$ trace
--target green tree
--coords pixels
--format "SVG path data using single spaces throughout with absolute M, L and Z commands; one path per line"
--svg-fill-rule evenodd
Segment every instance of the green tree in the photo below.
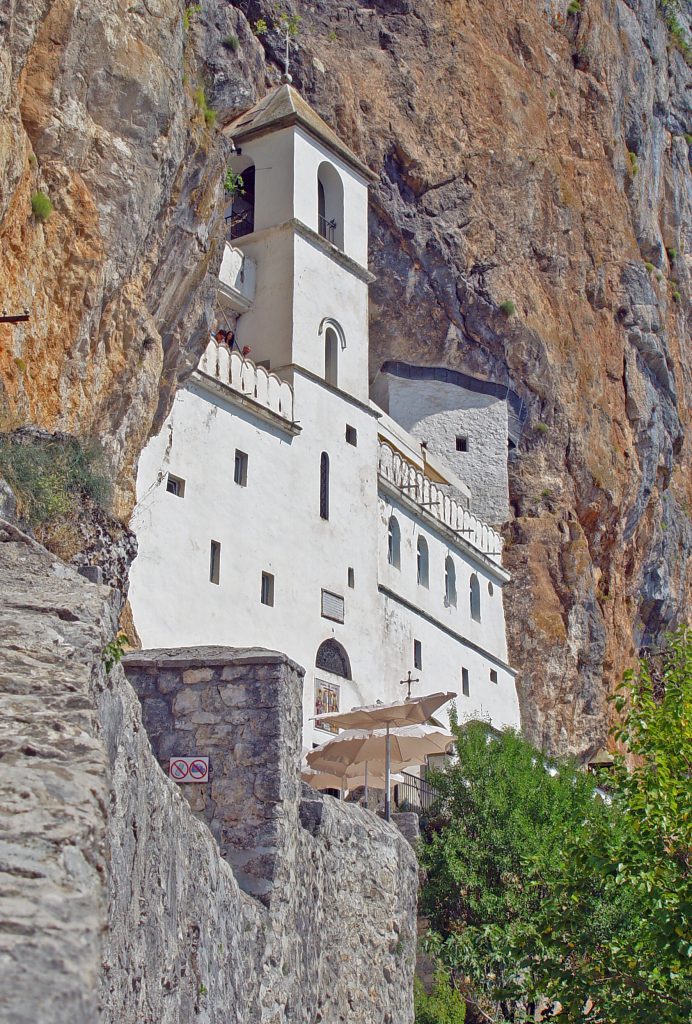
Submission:
M 476 722 L 455 728 L 457 760 L 436 776 L 435 783 L 440 791 L 439 816 L 431 819 L 424 828 L 421 858 L 428 877 L 422 893 L 423 913 L 428 917 L 432 931 L 429 944 L 433 952 L 451 969 L 470 1003 L 494 1020 L 519 1020 L 534 1008 L 525 1006 L 513 948 L 514 937 L 536 923 L 548 888 L 535 880 L 549 879 L 557 868 L 560 845 L 566 829 L 576 829 L 609 813 L 594 796 L 595 782 L 569 761 L 550 761 L 515 732 L 493 733 L 485 723 Z
M 514 948 L 530 992 L 543 994 L 556 1003 L 544 1019 L 611 1024 L 688 1024 L 692 1017 L 692 884 L 690 878 L 692 838 L 692 630 L 686 628 L 673 636 L 659 668 L 643 662 L 637 673 L 628 673 L 614 701 L 621 719 L 613 734 L 628 755 L 618 759 L 608 785 L 613 799 L 611 819 L 597 821 L 589 832 L 579 828 L 567 836 L 534 933 L 527 929 Z M 591 913 L 594 892 L 601 906 L 618 909 L 604 929 Z

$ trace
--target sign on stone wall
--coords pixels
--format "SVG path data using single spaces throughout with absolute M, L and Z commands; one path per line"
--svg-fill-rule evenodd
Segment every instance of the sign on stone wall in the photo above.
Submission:
M 209 781 L 209 756 L 199 756 L 193 757 L 183 756 L 170 758 L 169 769 L 169 777 L 178 783 L 204 783 Z
M 315 683 L 315 714 L 318 715 L 339 711 L 339 686 L 316 678 Z M 338 733 L 338 727 L 326 722 L 315 722 L 315 727 L 327 732 Z

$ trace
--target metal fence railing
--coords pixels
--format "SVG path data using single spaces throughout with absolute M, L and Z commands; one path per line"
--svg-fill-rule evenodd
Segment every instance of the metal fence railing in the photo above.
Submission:
M 409 809 L 415 811 L 427 811 L 439 796 L 438 790 L 425 779 L 413 775 L 407 772 L 400 772 L 403 781 L 396 784 L 394 788 L 394 802 L 396 807 L 400 809 Z
M 335 243 L 336 221 L 334 220 L 327 220 L 324 216 L 320 215 L 318 217 L 318 226 L 319 234 L 332 243 Z

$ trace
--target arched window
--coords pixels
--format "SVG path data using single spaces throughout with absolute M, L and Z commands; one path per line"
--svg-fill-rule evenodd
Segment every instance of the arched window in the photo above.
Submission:
M 342 645 L 336 639 L 331 638 L 324 641 L 318 648 L 315 664 L 317 668 L 334 674 L 350 680 L 352 677 L 350 663 L 347 653 Z
M 255 191 L 255 168 L 251 161 L 242 160 L 247 165 L 238 164 L 238 169 L 230 168 L 226 175 L 225 188 L 225 195 L 227 203 L 225 212 L 226 232 L 228 240 L 236 239 L 252 233 L 254 229 Z
M 318 231 L 320 235 L 343 250 L 343 184 L 339 173 L 331 163 L 325 161 L 319 165 L 317 185 L 318 213 Z
M 481 620 L 480 598 L 480 584 L 477 576 L 474 572 L 470 579 L 470 590 L 469 594 L 470 598 L 470 610 L 472 619 L 479 621 Z
M 338 383 L 338 360 L 339 340 L 335 330 L 331 327 L 327 327 L 325 334 L 325 381 L 332 386 L 336 387 Z
M 329 457 L 326 452 L 322 452 L 320 462 L 320 517 L 325 520 L 329 520 Z
M 456 572 L 454 563 L 450 555 L 445 560 L 445 605 L 455 607 L 457 603 L 456 578 Z
M 428 546 L 426 540 L 420 535 L 417 542 L 417 581 L 419 585 L 427 588 L 429 585 L 429 561 Z
M 400 528 L 398 522 L 394 516 L 391 516 L 388 525 L 388 562 L 396 568 L 400 568 Z

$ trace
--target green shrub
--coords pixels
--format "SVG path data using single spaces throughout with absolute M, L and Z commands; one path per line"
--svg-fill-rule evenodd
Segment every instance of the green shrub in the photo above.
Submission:
M 545 423 L 539 422 L 534 425 L 535 432 L 536 431 L 543 434 L 550 432 L 550 427 Z
M 54 209 L 53 205 L 49 197 L 43 191 L 39 190 L 32 194 L 31 201 L 32 212 L 37 219 L 41 221 L 46 221 L 51 215 Z
M 34 153 L 30 153 L 28 157 L 28 161 L 30 165 L 30 166 L 35 167 L 37 164 L 37 159 Z
M 419 979 L 415 979 L 414 988 L 415 1024 L 464 1024 L 465 1018 L 465 1003 L 459 992 L 452 988 L 448 976 L 443 972 L 437 972 L 431 993 L 428 995 Z
M 239 42 L 238 37 L 234 34 L 228 34 L 223 40 L 223 46 L 228 49 L 235 53 L 239 48 Z
M 0 434 L 0 476 L 5 479 L 16 495 L 20 515 L 32 528 L 71 517 L 76 508 L 80 494 L 86 494 L 104 509 L 109 505 L 111 493 L 110 482 L 102 449 L 96 441 L 82 441 L 72 437 L 45 437 L 29 438 L 16 434 Z
M 692 145 L 692 134 L 686 133 L 684 133 L 684 137 L 687 144 L 690 146 Z
M 628 150 L 627 152 L 628 162 L 628 169 L 631 176 L 634 177 L 638 174 L 639 168 L 638 158 L 636 153 Z
M 202 8 L 201 4 L 195 4 L 184 8 L 183 13 L 183 27 L 186 32 L 190 29 L 193 17 L 197 14 L 201 12 Z
M 582 8 L 579 0 L 572 0 L 567 9 L 568 14 L 575 15 L 581 13 Z
M 681 301 L 681 295 L 680 291 L 676 288 L 673 288 L 672 293 L 672 297 L 675 302 L 678 303 Z
M 648 273 L 653 273 L 655 268 L 653 263 L 647 261 L 644 265 Z
M 268 33 L 268 24 L 265 18 L 259 18 L 254 24 L 254 31 L 257 36 L 262 35 Z
M 667 247 L 666 250 L 667 255 L 670 262 L 674 262 L 678 257 L 678 250 L 673 247 Z
M 208 104 L 205 89 L 203 85 L 199 85 L 195 91 L 193 97 L 208 127 L 213 128 L 216 122 L 217 114 Z
M 516 311 L 516 307 L 514 302 L 510 300 L 507 300 L 500 304 L 500 309 L 504 315 L 508 318 L 514 315 Z
M 243 175 L 235 172 L 228 166 L 224 181 L 224 190 L 226 194 L 232 197 L 245 194 Z

